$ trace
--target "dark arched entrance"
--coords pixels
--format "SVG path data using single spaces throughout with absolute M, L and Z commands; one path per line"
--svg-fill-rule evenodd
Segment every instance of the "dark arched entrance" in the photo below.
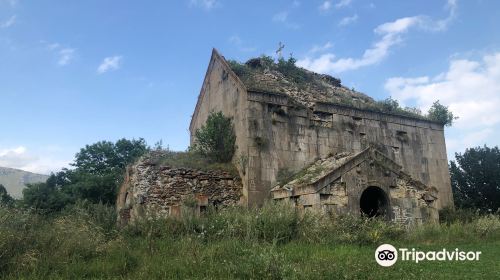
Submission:
M 371 217 L 382 217 L 386 216 L 388 207 L 388 202 L 386 194 L 381 188 L 372 186 L 365 189 L 362 194 L 360 200 L 360 209 L 362 214 Z

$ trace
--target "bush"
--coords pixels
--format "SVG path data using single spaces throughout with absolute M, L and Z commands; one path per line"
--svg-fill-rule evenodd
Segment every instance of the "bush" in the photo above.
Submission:
M 446 126 L 451 126 L 454 120 L 458 119 L 458 117 L 454 116 L 452 112 L 450 111 L 449 111 L 448 107 L 443 105 L 439 103 L 439 99 L 433 103 L 433 104 L 429 110 L 427 116 L 429 119 L 440 123 Z
M 194 149 L 212 161 L 222 163 L 231 161 L 235 151 L 235 142 L 236 138 L 231 118 L 224 116 L 222 112 L 212 112 L 208 117 L 206 123 L 201 128 L 196 130 L 195 135 L 195 144 Z
M 391 97 L 389 97 L 382 101 L 378 101 L 377 103 L 380 107 L 383 112 L 395 113 L 396 112 L 401 111 L 401 108 L 397 100 L 396 100 Z
M 479 212 L 472 209 L 454 208 L 450 207 L 446 207 L 439 211 L 439 218 L 441 223 L 449 225 L 455 223 L 469 223 L 479 218 L 480 217 Z
M 0 185 L 0 206 L 10 206 L 14 203 L 14 199 L 10 196 L 5 187 L 1 184 Z

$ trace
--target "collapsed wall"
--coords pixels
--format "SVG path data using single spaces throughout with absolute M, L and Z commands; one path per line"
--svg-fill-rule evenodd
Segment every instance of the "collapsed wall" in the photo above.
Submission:
M 123 226 L 145 217 L 180 217 L 185 207 L 197 214 L 204 211 L 210 206 L 221 207 L 239 204 L 242 193 L 242 186 L 241 179 L 237 176 L 232 175 L 227 172 L 218 170 L 204 171 L 186 168 L 176 168 L 161 164 L 151 155 L 147 155 L 131 166 L 127 167 L 125 178 L 120 188 L 117 201 L 118 219 L 118 225 Z

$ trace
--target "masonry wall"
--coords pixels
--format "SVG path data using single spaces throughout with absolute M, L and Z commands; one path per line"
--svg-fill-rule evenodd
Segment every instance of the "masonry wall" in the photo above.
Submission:
M 150 158 L 143 158 L 134 165 L 128 167 L 124 181 L 120 189 L 117 201 L 118 223 L 123 226 L 146 217 L 181 217 L 183 210 L 198 213 L 210 207 L 221 207 L 239 204 L 242 196 L 242 186 L 240 178 L 222 171 L 204 171 L 182 168 L 174 168 L 157 164 Z
M 222 111 L 224 115 L 233 118 L 233 122 L 236 136 L 236 151 L 233 159 L 242 179 L 243 187 L 243 195 L 242 204 L 248 204 L 247 197 L 256 197 L 248 193 L 246 173 L 248 168 L 247 135 L 247 96 L 245 87 L 235 75 L 221 56 L 214 50 L 209 65 L 192 119 L 189 130 L 190 134 L 191 144 L 193 144 L 195 131 L 205 124 L 209 114 L 212 112 Z
M 344 151 L 358 153 L 371 143 L 375 143 L 378 149 L 403 167 L 404 171 L 428 186 L 434 186 L 440 193 L 435 205 L 439 209 L 448 205 L 453 205 L 444 136 L 443 126 L 427 121 L 353 109 L 332 104 L 318 104 L 313 108 L 306 108 L 293 103 L 285 96 L 265 93 L 249 92 L 247 109 L 248 125 L 247 141 L 248 145 L 248 192 L 259 194 L 258 199 L 262 201 L 277 180 L 279 175 L 298 171 L 320 158 Z
M 377 164 L 371 164 L 366 160 L 354 168 L 343 174 L 341 178 L 329 184 L 318 192 L 313 192 L 306 194 L 300 195 L 292 200 L 299 209 L 308 211 L 311 210 L 321 213 L 333 213 L 338 215 L 353 214 L 361 214 L 360 209 L 361 208 L 360 201 L 363 191 L 370 187 L 376 187 L 383 191 L 384 196 L 387 200 L 387 205 L 384 205 L 382 210 L 387 212 L 384 215 L 386 219 L 396 222 L 406 227 L 410 227 L 424 223 L 435 222 L 439 221 L 438 212 L 435 207 L 435 202 L 425 202 L 424 197 L 425 191 L 420 189 L 412 182 L 393 172 L 391 172 Z

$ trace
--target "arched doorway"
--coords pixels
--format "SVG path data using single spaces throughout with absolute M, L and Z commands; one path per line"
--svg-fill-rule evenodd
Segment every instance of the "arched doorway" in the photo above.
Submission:
M 386 193 L 379 187 L 372 186 L 365 189 L 362 194 L 360 200 L 360 209 L 362 214 L 371 217 L 383 217 L 387 215 L 388 205 L 388 201 Z

